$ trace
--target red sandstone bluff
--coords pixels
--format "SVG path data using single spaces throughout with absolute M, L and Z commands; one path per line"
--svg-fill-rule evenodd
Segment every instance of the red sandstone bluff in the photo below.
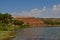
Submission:
M 14 16 L 14 19 L 20 20 L 24 22 L 24 24 L 28 24 L 32 27 L 38 27 L 42 26 L 43 27 L 45 25 L 43 20 L 41 18 L 29 17 L 20 17 Z

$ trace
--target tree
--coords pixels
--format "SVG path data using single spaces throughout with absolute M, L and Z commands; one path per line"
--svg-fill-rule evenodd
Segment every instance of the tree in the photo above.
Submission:
M 12 19 L 12 16 L 8 13 L 4 13 L 6 14 L 3 14 L 4 19 Z
M 2 22 L 3 18 L 3 14 L 1 12 L 0 14 L 0 22 Z
M 4 22 L 8 23 L 9 22 L 10 23 L 13 18 L 9 13 L 5 13 L 4 15 L 3 13 L 3 23 L 6 23 Z

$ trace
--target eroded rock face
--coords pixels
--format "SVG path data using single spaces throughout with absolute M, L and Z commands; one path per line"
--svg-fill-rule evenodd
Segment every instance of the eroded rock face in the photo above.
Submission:
M 24 22 L 24 24 L 28 24 L 33 27 L 41 26 L 45 25 L 43 20 L 40 18 L 28 17 L 17 17 L 14 19 L 20 20 Z

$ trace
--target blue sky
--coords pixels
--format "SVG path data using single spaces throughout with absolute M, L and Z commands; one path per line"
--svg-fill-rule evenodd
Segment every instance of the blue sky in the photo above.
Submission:
M 11 13 L 12 15 L 20 15 L 20 16 L 22 15 L 22 16 L 25 16 L 28 15 L 29 16 L 31 15 L 31 16 L 36 16 L 36 17 L 55 17 L 53 13 L 55 12 L 51 11 L 54 7 L 57 8 L 57 6 L 59 6 L 60 5 L 60 0 L 0 0 L 0 12 L 4 13 L 3 12 L 8 12 Z M 59 12 L 60 10 L 57 10 L 58 11 L 58 13 L 56 11 L 55 14 L 56 14 L 56 17 L 60 17 L 60 16 L 57 15 L 60 15 Z M 43 10 L 46 9 L 46 11 L 45 12 L 44 11 L 42 13 L 38 13 Z M 48 12 L 51 12 L 51 13 L 48 13 Z M 33 12 L 31 12 L 33 10 Z M 36 13 L 35 11 L 37 11 Z M 50 16 L 48 16 L 49 14 Z M 44 14 L 45 13 L 45 14 Z M 56 13 L 57 13 L 57 14 Z M 33 14 L 33 15 L 32 14 Z M 53 14 L 53 15 L 52 14 Z M 52 16 L 51 15 L 52 15 Z

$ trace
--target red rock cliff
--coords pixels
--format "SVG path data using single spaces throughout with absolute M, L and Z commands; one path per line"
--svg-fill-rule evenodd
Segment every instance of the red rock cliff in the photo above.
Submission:
M 24 24 L 30 24 L 30 26 L 43 26 L 44 24 L 44 23 L 41 18 L 37 18 L 31 17 L 16 17 L 14 18 L 20 20 L 24 22 Z

